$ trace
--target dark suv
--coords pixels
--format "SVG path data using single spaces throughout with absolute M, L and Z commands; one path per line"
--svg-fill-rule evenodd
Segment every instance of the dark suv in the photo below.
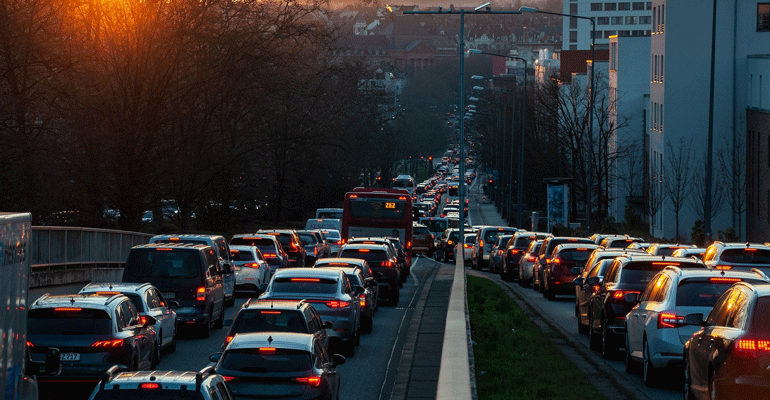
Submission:
M 315 308 L 305 300 L 298 301 L 294 300 L 279 300 L 261 301 L 250 298 L 237 313 L 223 345 L 222 350 L 230 343 L 236 334 L 256 332 L 282 332 L 309 333 L 317 336 L 319 342 L 328 350 L 329 338 L 326 328 L 332 329 L 332 322 L 323 322 Z
M 224 288 L 217 255 L 211 246 L 195 244 L 157 244 L 135 245 L 130 251 L 123 273 L 122 281 L 140 283 L 149 282 L 159 289 L 166 300 L 176 302 L 179 306 L 174 309 L 181 327 L 197 327 L 204 338 L 210 336 L 212 328 L 222 328 L 224 316 Z
M 533 266 L 533 288 L 541 292 L 541 294 L 544 290 L 543 279 L 543 273 L 556 246 L 566 243 L 587 244 L 595 244 L 595 242 L 589 238 L 573 237 L 556 237 L 550 236 L 545 238 Z
M 295 230 L 285 229 L 287 230 L 260 230 L 256 233 L 275 236 L 281 244 L 284 251 L 288 254 L 289 262 L 289 267 L 304 267 L 306 264 L 306 251 L 299 236 Z
M 366 260 L 369 265 L 375 273 L 380 273 L 382 278 L 377 278 L 379 285 L 379 298 L 387 300 L 390 305 L 397 305 L 399 300 L 400 292 L 400 284 L 401 280 L 400 273 L 395 257 L 386 245 L 370 244 L 347 244 L 342 247 L 339 258 L 357 258 Z
M 39 381 L 98 381 L 108 369 L 114 365 L 118 365 L 120 369 L 131 371 L 154 369 L 160 359 L 160 345 L 155 331 L 152 326 L 157 321 L 151 316 L 141 316 L 129 298 L 121 294 L 84 294 L 50 295 L 46 294 L 38 299 L 30 306 L 27 319 L 27 345 L 31 360 L 37 362 L 44 361 L 50 347 L 60 349 L 61 373 L 57 376 L 38 376 Z

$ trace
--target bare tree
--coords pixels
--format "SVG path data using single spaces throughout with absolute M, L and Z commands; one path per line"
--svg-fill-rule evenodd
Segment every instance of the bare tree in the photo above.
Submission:
M 736 233 L 738 237 L 742 237 L 742 215 L 745 211 L 746 205 L 746 181 L 745 176 L 746 156 L 745 149 L 740 140 L 731 143 L 724 137 L 723 151 L 718 151 L 718 158 L 723 182 L 726 182 L 728 191 L 727 200 L 733 215 L 733 226 L 737 228 Z
M 670 201 L 670 206 L 675 215 L 676 223 L 676 235 L 677 241 L 681 241 L 680 230 L 680 213 L 691 193 L 693 189 L 692 184 L 694 176 L 691 170 L 692 166 L 692 140 L 687 141 L 681 136 L 678 144 L 675 148 L 670 141 L 667 141 L 667 152 L 666 179 L 664 183 L 666 195 Z
M 706 193 L 705 176 L 705 168 L 702 161 L 698 161 L 693 172 L 693 178 L 691 182 L 691 195 L 689 199 L 688 205 L 698 220 L 705 221 L 705 201 L 708 195 L 711 197 L 711 205 L 712 205 L 710 218 L 713 219 L 719 214 L 723 205 L 724 197 L 724 188 L 719 179 L 719 175 L 715 176 L 715 184 L 712 185 L 713 193 Z M 706 238 L 713 237 L 710 232 L 705 232 Z M 706 159 L 705 154 L 702 159 Z

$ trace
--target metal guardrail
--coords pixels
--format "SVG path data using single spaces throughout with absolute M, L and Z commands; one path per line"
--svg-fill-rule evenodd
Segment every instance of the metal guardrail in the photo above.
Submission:
M 136 245 L 148 243 L 152 235 L 144 233 L 94 228 L 47 226 L 33 226 L 30 247 L 30 261 L 32 272 L 59 267 L 63 268 L 74 267 L 117 266 L 125 263 L 129 250 Z

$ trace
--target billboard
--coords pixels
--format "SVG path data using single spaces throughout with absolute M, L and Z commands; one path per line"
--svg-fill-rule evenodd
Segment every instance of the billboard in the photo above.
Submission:
M 547 197 L 548 201 L 547 214 L 549 231 L 556 226 L 568 226 L 569 216 L 569 188 L 568 184 L 561 183 L 557 184 L 548 184 L 547 189 Z

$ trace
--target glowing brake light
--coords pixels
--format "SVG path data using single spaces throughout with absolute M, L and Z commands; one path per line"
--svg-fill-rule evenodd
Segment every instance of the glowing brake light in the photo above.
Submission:
M 719 283 L 732 283 L 741 281 L 741 279 L 739 278 L 733 278 L 713 277 L 708 279 L 710 282 Z
M 199 287 L 196 292 L 196 300 L 199 301 L 205 301 L 206 299 L 206 288 L 204 287 Z
M 263 257 L 268 258 L 277 258 L 277 254 L 275 253 L 263 253 Z
M 225 381 L 229 382 L 234 380 L 235 378 L 232 376 L 222 376 Z
M 263 310 L 259 312 L 262 314 L 268 314 L 277 315 L 281 314 L 281 311 L 273 311 L 267 310 Z
M 361 253 L 367 253 L 371 251 L 368 249 L 358 249 L 358 252 Z
M 27 347 L 34 348 L 35 346 L 32 342 L 28 341 L 27 340 L 26 345 Z
M 551 261 L 554 264 L 559 265 L 561 263 L 561 259 L 557 257 L 556 258 L 552 258 Z
M 116 340 L 112 340 L 98 341 L 93 343 L 90 347 L 95 348 L 113 348 L 120 347 L 124 344 L 122 339 L 114 339 Z
M 291 278 L 290 281 L 293 282 L 316 282 L 314 283 L 320 282 L 320 278 Z
M 75 311 L 81 311 L 81 308 L 79 307 L 58 307 L 54 309 L 54 310 L 58 312 Z
M 233 340 L 234 336 L 230 335 L 228 335 L 225 340 L 226 343 L 228 344 Z
M 319 377 L 306 377 L 302 378 L 295 378 L 296 381 L 300 383 L 304 383 L 308 385 L 308 386 L 317 387 L 319 386 L 321 382 L 321 378 Z
M 677 328 L 684 325 L 684 316 L 680 316 L 673 313 L 659 313 L 658 318 L 657 325 L 658 329 L 667 328 Z
M 258 349 L 260 353 L 274 353 L 276 352 L 276 348 L 270 347 L 261 347 Z
M 161 251 L 171 251 L 174 249 L 170 248 L 157 248 L 154 250 Z
M 96 292 L 96 294 L 101 295 L 117 295 L 122 293 L 115 291 L 105 291 L 103 292 Z
M 472 248 L 472 245 L 466 243 L 463 247 L 466 248 Z
M 534 262 L 536 261 L 536 257 L 534 256 L 529 256 L 527 259 L 528 262 Z
M 334 301 L 328 301 L 324 303 L 330 308 L 344 308 L 349 307 L 350 303 L 346 301 L 332 300 Z
M 363 307 L 365 307 L 367 303 L 366 300 L 366 296 L 365 294 L 361 294 L 359 297 L 360 306 Z
M 740 339 L 734 342 L 734 346 L 735 354 L 739 356 L 754 358 L 758 357 L 760 352 L 765 353 L 770 352 L 770 340 L 762 340 L 747 338 L 743 338 L 745 339 Z
M 681 264 L 677 262 L 653 262 L 652 265 L 657 265 L 674 266 L 678 266 Z
M 717 265 L 713 268 L 720 270 L 731 270 L 732 268 L 732 266 L 726 265 Z
M 140 385 L 140 389 L 160 389 L 160 384 L 158 383 L 143 383 Z
M 252 268 L 258 269 L 260 268 L 260 264 L 255 262 L 253 263 L 247 263 L 242 266 Z
M 630 293 L 634 293 L 638 294 L 642 292 L 639 291 L 625 290 L 617 290 L 619 291 L 615 291 L 612 295 L 612 299 L 615 301 L 620 301 L 624 300 L 625 295 Z

